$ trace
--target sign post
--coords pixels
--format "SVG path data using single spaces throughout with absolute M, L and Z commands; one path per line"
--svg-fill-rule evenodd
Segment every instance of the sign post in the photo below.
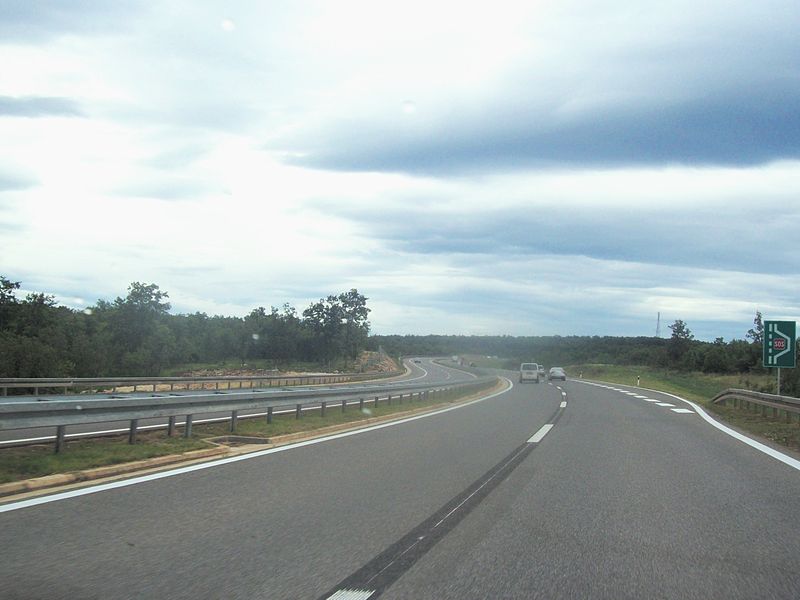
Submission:
M 796 368 L 796 323 L 792 321 L 764 321 L 763 367 L 777 368 L 777 394 L 781 394 L 780 381 L 780 368 Z

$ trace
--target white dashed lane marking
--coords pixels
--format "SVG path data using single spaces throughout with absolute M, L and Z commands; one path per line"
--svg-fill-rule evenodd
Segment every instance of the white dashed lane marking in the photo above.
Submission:
M 535 433 L 528 441 L 528 443 L 537 443 L 541 441 L 549 431 L 553 428 L 554 424 L 547 424 L 542 426 L 540 430 Z
M 670 408 L 671 411 L 680 414 L 697 414 L 695 411 L 683 408 L 673 408 L 676 406 L 670 403 L 648 397 L 637 392 L 615 387 L 593 383 L 585 382 L 586 384 L 618 392 L 654 404 L 657 406 Z M 562 408 L 564 405 L 562 402 Z
M 354 590 L 344 589 L 339 591 L 328 597 L 328 600 L 367 600 L 375 591 L 363 590 Z

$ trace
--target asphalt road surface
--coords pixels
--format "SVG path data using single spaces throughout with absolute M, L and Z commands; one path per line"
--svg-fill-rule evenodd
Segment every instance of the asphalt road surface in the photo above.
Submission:
M 443 413 L 353 435 L 339 435 L 322 442 L 262 452 L 247 460 L 221 461 L 208 468 L 175 470 L 170 476 L 134 478 L 118 484 L 0 506 L 0 579 L 4 599 L 53 598 L 310 598 L 482 598 L 799 598 L 800 590 L 800 461 L 770 456 L 709 425 L 693 407 L 668 396 L 617 386 L 611 389 L 578 381 L 519 385 L 508 392 Z

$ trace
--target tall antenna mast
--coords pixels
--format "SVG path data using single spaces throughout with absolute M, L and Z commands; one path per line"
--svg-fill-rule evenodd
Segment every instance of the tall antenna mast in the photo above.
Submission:
M 660 316 L 660 312 L 658 312 L 657 322 L 656 329 L 656 337 L 661 337 L 661 333 Z

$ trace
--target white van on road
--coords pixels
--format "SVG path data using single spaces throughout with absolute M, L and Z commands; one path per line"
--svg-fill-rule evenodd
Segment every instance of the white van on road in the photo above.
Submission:
M 540 383 L 540 374 L 539 365 L 536 363 L 522 363 L 520 367 L 520 377 L 519 379 L 520 383 L 528 381 L 533 381 L 536 383 Z

